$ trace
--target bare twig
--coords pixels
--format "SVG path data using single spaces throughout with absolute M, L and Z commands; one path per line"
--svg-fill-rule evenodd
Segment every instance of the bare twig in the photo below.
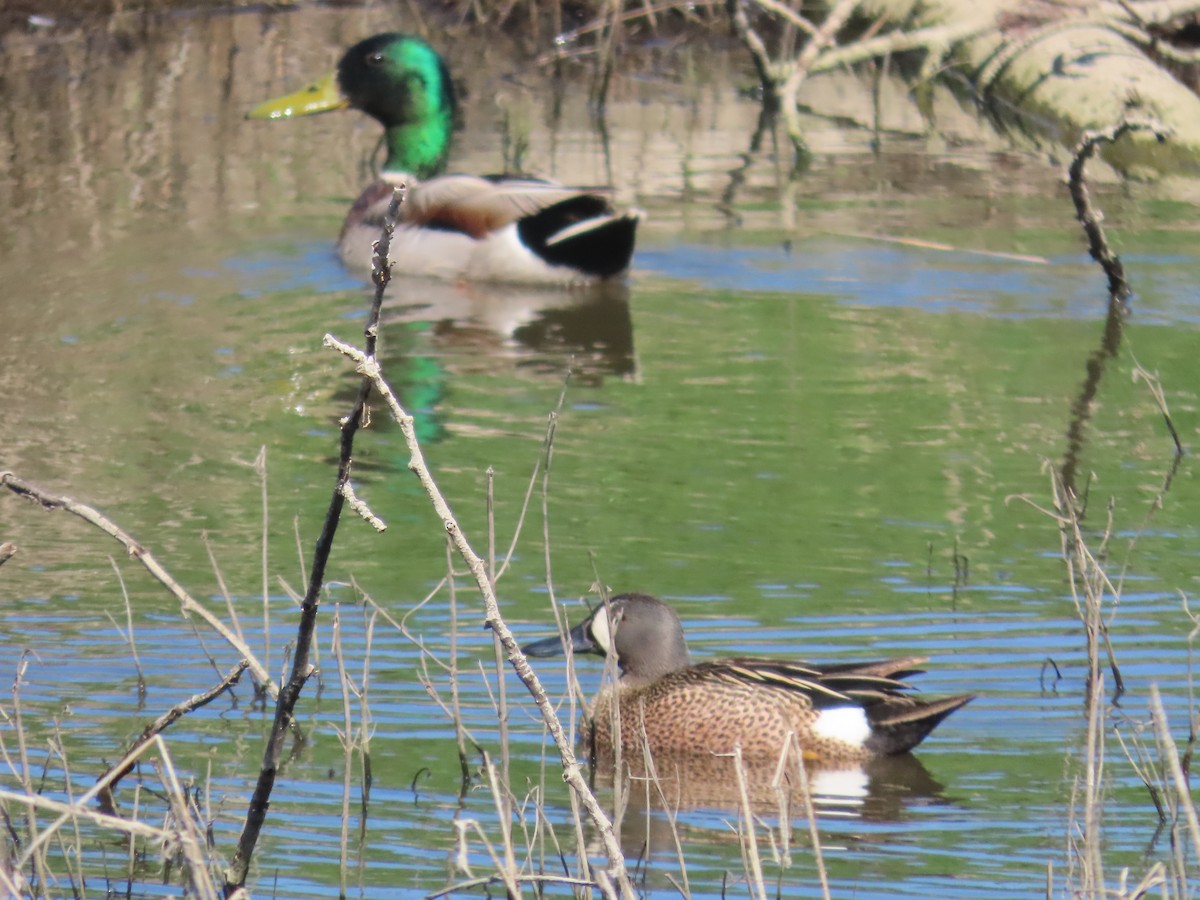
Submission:
M 342 487 L 343 494 L 351 509 L 368 523 L 378 532 L 384 532 L 387 528 L 387 524 L 372 512 L 368 505 L 356 495 L 351 484 L 348 480 Z
M 231 669 L 217 685 L 174 706 L 145 728 L 141 734 L 125 752 L 123 759 L 108 769 L 97 781 L 108 785 L 100 792 L 100 807 L 107 812 L 115 810 L 111 789 L 131 770 L 139 755 L 140 748 L 169 727 L 185 715 L 206 705 L 238 683 L 242 674 L 250 663 L 243 659 Z
M 1185 452 L 1178 432 L 1175 426 L 1167 404 L 1161 381 L 1157 375 L 1149 372 L 1139 364 L 1135 364 L 1132 376 L 1135 383 L 1139 380 L 1145 382 L 1163 418 L 1174 444 L 1176 456 L 1182 456 Z

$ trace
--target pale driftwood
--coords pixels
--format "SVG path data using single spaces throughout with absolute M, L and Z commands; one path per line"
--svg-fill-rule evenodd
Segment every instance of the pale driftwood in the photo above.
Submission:
M 1166 0 L 1160 3 L 1041 3 L 1028 0 L 864 0 L 829 2 L 824 19 L 805 30 L 809 37 L 799 53 L 782 52 L 773 58 L 748 13 L 773 17 L 790 27 L 802 28 L 797 16 L 780 8 L 777 0 L 726 0 L 735 31 L 750 51 L 769 100 L 778 104 L 789 134 L 798 151 L 804 146 L 797 106 L 800 86 L 809 75 L 904 52 L 925 53 L 920 79 L 945 71 L 955 74 L 980 104 L 1007 127 L 1040 141 L 1071 148 L 1085 132 L 1108 128 L 1132 116 L 1155 119 L 1174 136 L 1165 144 L 1144 133 L 1129 131 L 1103 151 L 1103 158 L 1120 171 L 1138 174 L 1200 170 L 1200 99 L 1149 54 L 1168 56 L 1166 45 L 1150 33 L 1150 28 L 1200 14 L 1200 0 Z M 868 38 L 835 44 L 850 14 L 874 22 Z
M 1070 148 L 1086 131 L 1110 128 L 1122 120 L 1139 116 L 1156 120 L 1175 136 L 1166 145 L 1145 132 L 1130 132 L 1102 152 L 1105 160 L 1120 170 L 1138 172 L 1200 169 L 1200 98 L 1138 48 L 1153 43 L 1143 24 L 1200 13 L 1198 0 L 1177 0 L 1144 8 L 1142 4 L 1032 4 L 1022 0 L 979 0 L 970 4 L 949 0 L 865 0 L 864 11 L 895 25 L 914 21 L 920 27 L 977 24 L 983 28 L 950 48 L 946 61 L 969 76 L 969 83 L 981 101 L 1005 122 L 1015 123 L 1032 136 Z
M 402 430 L 410 456 L 408 467 L 419 479 L 456 550 L 474 577 L 485 605 L 485 623 L 498 637 L 513 668 L 532 696 L 559 752 L 564 778 L 586 809 L 601 837 L 609 862 L 608 871 L 624 898 L 635 896 L 622 853 L 611 823 L 588 786 L 570 740 L 563 729 L 543 687 L 502 616 L 486 564 L 474 551 L 431 474 L 416 436 L 412 418 L 403 408 L 386 382 L 374 357 L 327 334 L 324 343 L 354 361 L 358 372 L 372 383 Z

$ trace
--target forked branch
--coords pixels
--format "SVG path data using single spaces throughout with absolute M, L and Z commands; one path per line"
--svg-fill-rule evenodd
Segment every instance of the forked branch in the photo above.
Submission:
M 532 696 L 558 749 L 565 780 L 583 804 L 601 836 L 609 862 L 608 870 L 623 897 L 632 898 L 634 894 L 621 850 L 610 821 L 589 789 L 569 738 L 561 725 L 544 689 L 503 618 L 485 562 L 472 548 L 429 470 L 416 436 L 413 419 L 403 408 L 382 376 L 379 365 L 372 356 L 326 334 L 325 345 L 339 351 L 355 362 L 357 371 L 370 382 L 385 402 L 403 434 L 410 454 L 409 469 L 418 477 L 454 546 L 473 576 L 485 604 L 485 623 L 498 637 L 510 663 Z

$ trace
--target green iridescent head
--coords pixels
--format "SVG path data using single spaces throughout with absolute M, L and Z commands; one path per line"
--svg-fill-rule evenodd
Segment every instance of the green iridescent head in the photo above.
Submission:
M 388 152 L 385 171 L 410 173 L 424 179 L 441 172 L 446 163 L 453 128 L 456 102 L 452 83 L 443 59 L 422 39 L 401 33 L 383 33 L 359 42 L 346 52 L 333 73 L 296 92 L 261 104 L 249 113 L 250 118 L 281 118 L 313 114 L 346 107 L 357 108 L 379 121 L 385 129 Z

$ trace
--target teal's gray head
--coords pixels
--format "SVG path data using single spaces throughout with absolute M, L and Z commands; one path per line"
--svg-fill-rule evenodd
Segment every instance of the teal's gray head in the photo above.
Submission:
M 567 636 L 573 652 L 615 656 L 624 683 L 648 683 L 691 664 L 680 618 L 669 605 L 651 595 L 631 593 L 619 595 L 600 605 L 584 620 L 570 630 Z M 527 656 L 542 657 L 557 655 L 564 651 L 562 636 L 556 636 L 528 644 L 522 649 Z

